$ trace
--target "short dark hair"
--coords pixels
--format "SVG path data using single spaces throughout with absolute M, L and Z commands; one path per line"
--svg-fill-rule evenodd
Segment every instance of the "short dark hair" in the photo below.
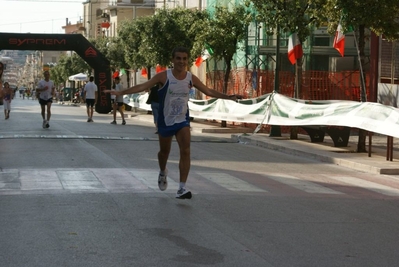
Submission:
M 89 80 L 92 82 L 94 81 L 94 77 L 92 76 L 91 75 Z
M 120 78 L 121 77 L 117 76 L 113 79 L 118 80 L 120 80 Z
M 174 58 L 176 53 L 178 52 L 185 53 L 186 53 L 189 58 L 190 56 L 190 51 L 185 47 L 175 47 L 172 51 L 172 58 Z

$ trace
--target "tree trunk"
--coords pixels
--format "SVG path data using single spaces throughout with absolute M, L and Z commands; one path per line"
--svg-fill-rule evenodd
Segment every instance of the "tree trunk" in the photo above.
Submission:
M 228 85 L 229 79 L 231 68 L 231 63 L 227 63 L 226 61 L 226 71 L 224 76 L 224 80 L 223 93 L 226 94 L 227 94 Z
M 295 82 L 294 89 L 295 87 L 294 94 L 294 98 L 295 98 L 299 99 L 302 94 L 302 87 L 301 89 L 302 81 L 302 58 L 298 59 L 297 58 L 297 62 L 295 66 Z M 296 126 L 294 126 L 290 128 L 290 139 L 298 139 L 298 127 Z
M 226 59 L 226 71 L 224 77 L 223 93 L 226 94 L 227 94 L 228 85 L 229 79 L 231 68 L 231 59 Z M 227 127 L 227 122 L 223 120 L 221 123 L 221 127 Z
M 130 71 L 127 69 L 125 69 L 127 78 L 127 88 L 131 87 L 130 82 Z
M 360 101 L 363 102 L 367 102 L 366 91 L 365 77 L 364 68 L 365 62 L 364 58 L 365 52 L 364 54 L 365 44 L 365 29 L 364 25 L 360 25 L 359 28 L 359 36 L 358 40 L 359 44 L 358 44 L 360 59 L 359 67 L 361 71 L 360 76 L 360 86 L 361 84 L 360 93 Z M 361 153 L 363 152 L 367 152 L 366 145 L 366 139 L 367 131 L 363 130 L 364 129 L 359 129 L 358 143 L 357 148 L 357 152 Z M 353 33 L 356 34 L 356 32 Z

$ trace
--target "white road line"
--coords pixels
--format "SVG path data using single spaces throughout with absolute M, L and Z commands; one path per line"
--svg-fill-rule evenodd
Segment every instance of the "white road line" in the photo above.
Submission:
M 335 176 L 331 177 L 329 176 L 328 178 L 347 184 L 351 185 L 355 187 L 359 187 L 362 188 L 388 196 L 399 196 L 399 189 L 398 189 L 384 185 L 373 182 L 372 182 L 358 178 L 346 176 L 339 176 L 341 177 Z
M 195 172 L 197 173 L 208 180 L 213 182 L 231 191 L 257 192 L 267 192 L 267 191 L 252 185 L 247 182 L 225 173 L 201 172 Z
M 25 170 L 7 169 L 0 172 L 0 191 L 6 193 L 11 191 L 50 190 L 90 190 L 94 191 L 131 189 L 139 192 L 142 191 L 154 190 L 156 192 L 160 192 L 158 188 L 158 171 L 146 169 L 115 169 L 109 168 L 107 169 L 33 169 Z M 266 174 L 260 174 L 264 177 L 307 193 L 316 194 L 346 194 L 321 185 L 293 175 L 286 175 L 278 173 L 270 173 Z M 224 172 L 195 172 L 200 176 L 230 191 L 237 192 L 268 192 L 268 191 Z M 399 196 L 399 189 L 392 187 L 354 177 L 346 176 L 336 176 L 323 174 L 323 177 L 340 184 L 346 184 L 353 187 L 366 189 L 383 195 L 392 196 Z M 173 179 L 169 175 L 167 193 L 176 192 L 178 188 L 178 179 Z
M 57 171 L 58 176 L 61 182 L 64 189 L 73 190 L 93 190 L 104 189 L 104 186 L 102 184 L 92 172 L 87 170 L 83 170 L 79 171 Z
M 158 185 L 158 177 L 159 173 L 158 171 L 148 170 L 129 170 L 130 173 L 138 180 L 150 188 L 155 190 L 159 190 Z M 167 180 L 168 182 L 168 188 L 166 191 L 172 190 L 177 192 L 179 184 L 172 180 L 169 176 Z
M 268 175 L 263 175 L 268 178 L 295 188 L 302 191 L 313 194 L 344 194 L 344 193 L 337 191 L 331 189 L 315 183 L 308 181 L 302 179 L 294 176 L 289 175 L 277 174 L 266 174 Z

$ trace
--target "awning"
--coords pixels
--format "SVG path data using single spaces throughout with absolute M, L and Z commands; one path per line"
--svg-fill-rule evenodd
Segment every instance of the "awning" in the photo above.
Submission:
M 78 73 L 78 74 L 73 75 L 69 77 L 69 80 L 74 81 L 86 81 L 88 80 L 88 76 L 86 74 L 82 73 Z

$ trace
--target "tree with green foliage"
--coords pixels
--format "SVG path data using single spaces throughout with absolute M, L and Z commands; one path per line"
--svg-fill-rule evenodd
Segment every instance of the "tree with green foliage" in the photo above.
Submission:
M 271 35 L 276 34 L 278 37 L 282 33 L 296 33 L 301 43 L 304 43 L 311 33 L 313 29 L 318 27 L 324 21 L 321 13 L 320 13 L 324 6 L 326 0 L 317 0 L 313 1 L 309 0 L 296 0 L 292 1 L 284 0 L 269 1 L 259 0 L 251 0 L 246 2 L 247 6 L 253 5 L 256 9 L 256 20 L 259 22 L 263 22 L 266 29 L 266 34 Z M 301 96 L 302 70 L 302 59 L 298 59 L 296 65 L 295 73 L 297 78 L 295 85 L 297 89 L 297 97 Z
M 377 1 L 373 0 L 364 0 L 360 1 L 346 0 L 327 0 L 325 7 L 321 12 L 328 24 L 328 29 L 331 34 L 335 34 L 338 25 L 340 22 L 344 32 L 351 28 L 355 31 L 354 33 L 357 37 L 360 59 L 359 68 L 365 70 L 365 54 L 364 50 L 366 41 L 370 39 L 367 33 L 367 29 L 379 35 L 384 35 L 384 37 L 391 40 L 395 39 L 399 39 L 399 6 L 397 0 L 381 0 Z M 359 130 L 359 137 L 358 141 L 357 152 L 367 152 L 366 145 L 366 132 L 363 130 Z M 361 97 L 360 101 L 364 102 L 368 100 L 366 98 L 365 77 L 364 72 L 361 81 Z
M 256 9 L 256 21 L 264 23 L 264 26 L 268 35 L 276 34 L 279 43 L 281 33 L 296 33 L 302 45 L 310 35 L 312 30 L 319 25 L 323 21 L 320 12 L 324 5 L 326 0 L 293 0 L 295 1 L 283 0 L 268 1 L 260 0 L 248 0 L 246 3 L 247 6 L 251 6 L 251 2 Z M 298 97 L 302 95 L 302 57 L 296 60 L 295 69 L 295 96 Z M 278 126 L 273 126 L 271 135 L 278 136 L 282 135 Z M 297 139 L 297 127 L 291 127 L 291 139 Z M 280 54 L 276 56 L 276 71 L 278 72 Z M 277 83 L 274 84 L 278 86 L 278 79 L 276 79 Z
M 68 80 L 69 76 L 79 73 L 84 73 L 91 74 L 92 68 L 78 55 L 74 53 L 73 52 L 72 56 L 64 55 L 61 56 L 56 66 L 51 70 L 51 74 L 56 76 L 52 77 L 52 79 L 58 79 L 55 81 L 59 84 L 64 83 Z
M 126 61 L 125 58 L 124 47 L 123 47 L 121 39 L 118 37 L 98 37 L 100 38 L 90 40 L 90 41 L 96 48 L 98 50 L 110 61 L 110 64 L 111 70 L 115 70 L 119 68 L 128 68 L 129 66 Z
M 141 17 L 135 20 L 124 21 L 118 29 L 118 34 L 121 46 L 124 52 L 124 59 L 129 66 L 133 69 L 137 70 L 143 66 L 148 66 L 149 62 L 148 64 L 143 54 L 139 51 L 143 45 L 145 39 L 147 39 L 151 36 L 149 30 L 149 26 L 152 25 L 152 16 L 147 17 Z
M 239 49 L 243 49 L 243 47 L 239 44 L 244 41 L 246 36 L 248 26 L 252 20 L 252 16 L 245 6 L 235 6 L 230 10 L 226 7 L 216 6 L 214 12 L 210 14 L 211 19 L 207 21 L 208 23 L 207 28 L 209 28 L 198 37 L 202 45 L 200 50 L 204 49 L 204 44 L 207 43 L 213 49 L 213 56 L 215 60 L 223 60 L 226 65 L 224 80 L 223 93 L 227 93 L 228 83 L 232 66 L 233 57 Z M 195 55 L 198 57 L 199 54 Z
M 128 63 L 126 61 L 125 54 L 125 50 L 121 38 L 117 37 L 99 37 L 96 39 L 89 40 L 96 48 L 98 50 L 108 59 L 110 63 L 110 67 L 112 71 L 120 70 L 121 68 L 126 69 L 126 71 L 130 68 Z M 130 75 L 127 76 L 128 87 L 130 83 Z
M 170 65 L 171 53 L 174 48 L 180 46 L 187 47 L 190 51 L 190 62 L 193 64 L 197 56 L 203 49 L 202 45 L 201 34 L 207 31 L 206 23 L 209 19 L 207 11 L 179 8 L 181 7 L 173 9 L 162 9 L 158 10 L 154 17 L 155 21 L 153 32 L 154 33 L 153 40 L 156 47 L 162 47 L 162 49 L 154 59 L 156 61 L 163 66 Z
M 191 62 L 194 62 L 195 56 L 202 49 L 195 45 L 201 32 L 205 30 L 203 21 L 207 18 L 207 14 L 203 11 L 180 8 L 172 9 L 159 9 L 153 16 L 141 17 L 135 20 L 124 22 L 118 30 L 118 35 L 124 48 L 125 54 L 125 59 L 132 68 L 137 69 L 144 67 L 153 67 L 158 64 L 162 66 L 170 66 L 171 53 L 174 48 L 178 46 L 184 46 L 191 50 Z
M 50 72 L 51 78 L 58 87 L 60 84 L 64 84 L 65 80 L 63 77 L 61 72 L 62 66 L 58 63 L 57 65 L 50 69 Z

